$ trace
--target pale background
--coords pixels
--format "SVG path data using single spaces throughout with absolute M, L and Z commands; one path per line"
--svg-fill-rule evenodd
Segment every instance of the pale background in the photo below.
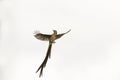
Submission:
M 0 0 L 0 80 L 120 80 L 120 0 Z M 39 74 L 40 73 L 36 74 L 35 72 L 43 60 L 46 54 L 48 43 L 40 41 L 34 38 L 33 34 L 35 30 L 39 30 L 40 32 L 45 33 L 51 34 L 53 29 L 58 30 L 58 33 L 66 32 L 67 30 L 72 29 L 70 33 L 64 36 L 60 39 L 55 42 L 57 43 L 53 45 L 51 59 L 49 59 L 42 78 L 38 78 Z

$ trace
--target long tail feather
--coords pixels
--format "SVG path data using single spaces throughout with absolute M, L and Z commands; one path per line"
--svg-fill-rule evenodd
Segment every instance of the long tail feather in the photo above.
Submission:
M 40 78 L 42 75 L 43 74 L 43 68 L 45 67 L 49 56 L 50 57 L 50 54 L 51 54 L 51 48 L 52 48 L 52 44 L 49 44 L 46 56 L 43 62 L 42 63 L 39 68 L 37 69 L 36 73 L 40 70 L 40 75 L 39 75 Z M 41 69 L 41 70 L 40 69 Z

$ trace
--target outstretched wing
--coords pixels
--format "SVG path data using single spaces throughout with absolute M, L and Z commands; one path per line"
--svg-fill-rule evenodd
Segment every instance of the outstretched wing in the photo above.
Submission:
M 56 39 L 58 39 L 64 35 L 71 31 L 71 28 L 70 30 L 64 33 L 58 34 L 57 33 Z
M 49 40 L 51 36 L 51 35 L 39 33 L 36 33 L 34 36 L 38 39 L 44 41 L 49 41 Z

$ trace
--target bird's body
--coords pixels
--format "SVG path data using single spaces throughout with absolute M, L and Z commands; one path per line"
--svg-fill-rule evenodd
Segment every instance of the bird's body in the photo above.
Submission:
M 50 42 L 52 43 L 56 43 L 55 42 L 57 35 L 53 33 L 50 38 Z
M 56 30 L 53 30 L 54 33 L 50 35 L 48 34 L 36 33 L 34 36 L 38 39 L 44 41 L 49 41 L 49 44 L 46 56 L 44 60 L 38 69 L 37 69 L 36 73 L 41 69 L 40 73 L 40 77 L 43 73 L 43 69 L 46 65 L 48 58 L 50 58 L 51 54 L 52 43 L 55 43 L 55 40 L 60 38 L 61 37 L 65 34 L 69 32 L 70 32 L 70 30 L 65 33 L 59 34 L 58 35 Z

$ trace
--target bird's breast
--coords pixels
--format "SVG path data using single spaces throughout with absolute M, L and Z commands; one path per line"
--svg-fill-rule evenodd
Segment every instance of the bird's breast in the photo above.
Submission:
M 52 40 L 55 40 L 56 39 L 56 35 L 54 33 L 51 37 Z

